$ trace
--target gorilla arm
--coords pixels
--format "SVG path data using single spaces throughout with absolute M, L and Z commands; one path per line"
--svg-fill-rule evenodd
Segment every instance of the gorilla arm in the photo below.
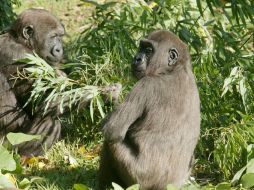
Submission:
M 52 117 L 50 113 L 44 115 L 40 112 L 32 118 L 21 108 L 17 101 L 16 97 L 8 83 L 6 78 L 0 71 L 0 132 L 0 138 L 4 137 L 8 132 L 22 132 L 30 134 L 41 134 L 42 136 L 40 140 L 23 143 L 18 146 L 20 153 L 27 156 L 32 154 L 37 155 L 42 154 L 43 150 L 42 144 L 49 148 L 51 147 L 54 141 L 60 137 L 60 132 L 61 128 L 60 123 L 57 119 Z
M 123 141 L 130 126 L 140 117 L 141 117 L 145 108 L 146 100 L 147 95 L 143 95 L 149 87 L 146 87 L 146 85 L 147 81 L 141 79 L 133 88 L 129 94 L 128 95 L 126 99 L 110 116 L 103 128 L 103 133 L 106 140 L 106 141 L 111 142 L 119 142 Z
M 6 132 L 12 131 L 19 127 L 23 125 L 23 124 L 26 119 L 26 115 L 23 110 L 19 107 L 17 105 L 17 101 L 15 96 L 5 76 L 0 72 L 0 121 L 0 138 L 6 134 Z
M 101 172 L 100 175 L 102 187 L 104 183 L 110 185 L 110 181 L 106 178 L 106 183 L 104 177 L 110 175 L 106 172 L 112 169 L 108 167 L 113 167 L 118 173 L 120 175 L 126 186 L 137 183 L 131 176 L 135 176 L 145 171 L 142 167 L 146 166 L 142 164 L 138 164 L 135 145 L 133 146 L 125 142 L 127 132 L 130 128 L 134 127 L 135 123 L 139 121 L 143 116 L 146 111 L 147 100 L 154 95 L 154 85 L 155 81 L 150 77 L 144 77 L 138 81 L 128 95 L 126 99 L 112 114 L 109 118 L 103 129 L 105 140 L 104 149 L 103 147 L 100 169 Z M 113 163 L 109 162 L 112 158 L 114 161 Z M 116 180 L 115 178 L 111 179 L 109 177 L 109 180 Z M 123 169 L 119 169 L 120 166 Z M 109 165 L 113 164 L 113 166 Z

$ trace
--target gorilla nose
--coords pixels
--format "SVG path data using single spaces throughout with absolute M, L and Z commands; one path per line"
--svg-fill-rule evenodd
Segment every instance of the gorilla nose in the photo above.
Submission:
M 63 51 L 62 47 L 59 47 L 55 46 L 52 51 L 52 54 L 53 56 L 58 58 L 62 56 L 63 52 Z
M 137 63 L 142 61 L 142 58 L 137 58 L 136 61 Z
M 138 53 L 140 54 L 137 54 L 134 60 L 134 65 L 138 66 L 138 65 L 142 64 L 142 63 L 144 60 L 144 55 L 142 53 Z
M 135 65 L 139 65 L 142 61 L 142 59 L 141 58 L 137 58 L 135 61 Z
M 136 56 L 135 61 L 134 59 L 134 64 L 137 65 L 141 64 L 143 60 L 142 57 L 143 56 Z

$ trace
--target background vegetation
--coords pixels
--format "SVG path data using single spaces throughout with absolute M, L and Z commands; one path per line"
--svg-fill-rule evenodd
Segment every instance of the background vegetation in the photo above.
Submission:
M 1 1 L 0 4 L 0 31 L 6 29 L 6 27 L 8 27 L 11 23 L 15 17 L 15 13 L 14 15 L 12 4 L 13 5 L 19 6 L 20 4 L 19 0 L 12 0 L 8 1 Z
M 254 186 L 254 82 L 254 0 L 213 0 L 209 1 L 191 0 L 163 0 L 145 1 L 141 0 L 115 1 L 67 1 L 63 0 L 57 1 L 31 0 L 22 2 L 20 7 L 18 1 L 0 2 L 0 29 L 4 29 L 13 18 L 11 3 L 15 6 L 15 11 L 19 12 L 28 7 L 43 7 L 50 10 L 62 20 L 67 29 L 65 48 L 68 63 L 65 67 L 68 72 L 68 80 L 74 81 L 74 87 L 78 94 L 83 94 L 88 91 L 83 89 L 88 85 L 97 88 L 112 83 L 119 82 L 124 85 L 122 99 L 133 85 L 130 69 L 130 63 L 135 52 L 140 38 L 157 29 L 166 29 L 174 32 L 185 42 L 189 45 L 192 58 L 192 63 L 198 86 L 201 99 L 202 124 L 201 128 L 202 132 L 196 152 L 196 159 L 193 172 L 192 186 L 187 188 L 220 189 L 247 189 Z M 68 131 L 63 140 L 55 145 L 44 158 L 36 158 L 25 161 L 26 167 L 22 174 L 13 176 L 17 180 L 16 184 L 20 185 L 20 180 L 26 178 L 29 182 L 26 187 L 38 189 L 57 189 L 86 188 L 76 184 L 73 188 L 73 183 L 81 183 L 94 190 L 96 182 L 96 171 L 98 164 L 98 153 L 102 138 L 100 132 L 100 122 L 105 113 L 111 110 L 111 106 L 105 106 L 98 95 L 95 100 L 85 109 L 80 112 L 72 110 L 72 114 L 62 119 L 65 124 L 65 131 Z M 45 85 L 52 89 L 53 95 L 63 97 L 64 92 L 70 96 L 75 97 L 69 90 L 73 89 L 68 85 L 58 88 L 51 83 L 57 79 L 53 77 L 53 81 L 41 78 Z M 41 94 L 40 88 L 34 88 L 34 94 Z M 75 98 L 71 98 L 70 105 L 75 104 Z M 39 181 L 35 176 L 42 177 Z M 9 7 L 1 10 L 5 6 Z

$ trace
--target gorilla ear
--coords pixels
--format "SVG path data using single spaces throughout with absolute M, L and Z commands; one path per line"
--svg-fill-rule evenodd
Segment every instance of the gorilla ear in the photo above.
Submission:
M 168 64 L 169 66 L 174 65 L 177 61 L 178 57 L 178 53 L 177 49 L 173 48 L 169 50 Z
M 23 37 L 26 39 L 28 39 L 32 37 L 34 33 L 34 30 L 32 25 L 30 25 L 23 28 Z

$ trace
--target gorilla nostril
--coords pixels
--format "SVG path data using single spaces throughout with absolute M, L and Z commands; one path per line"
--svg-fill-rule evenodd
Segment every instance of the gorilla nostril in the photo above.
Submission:
M 54 47 L 56 48 L 53 48 L 52 53 L 53 56 L 58 57 L 62 55 L 62 49 L 58 47 Z
M 143 61 L 142 60 L 141 58 L 136 58 L 136 59 L 135 63 L 138 64 L 139 64 Z

